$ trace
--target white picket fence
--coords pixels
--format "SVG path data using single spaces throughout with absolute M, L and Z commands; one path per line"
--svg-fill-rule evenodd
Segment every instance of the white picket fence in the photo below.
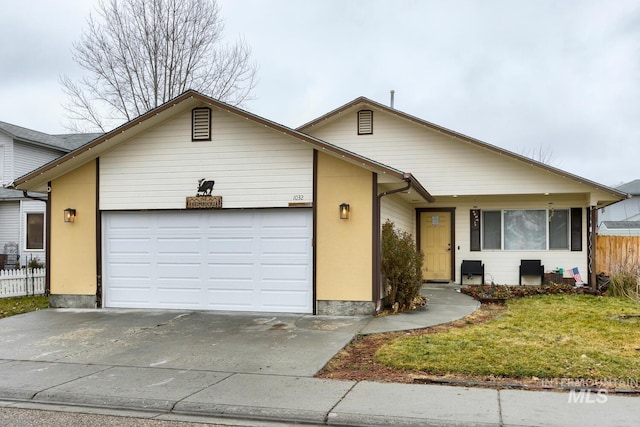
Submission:
M 0 298 L 20 296 L 45 294 L 45 276 L 46 272 L 45 268 L 36 269 L 22 268 L 20 269 L 4 270 L 0 270 Z

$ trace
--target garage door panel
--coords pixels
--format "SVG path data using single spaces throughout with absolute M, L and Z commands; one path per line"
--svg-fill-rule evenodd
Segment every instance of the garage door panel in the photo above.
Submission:
M 208 289 L 207 295 L 208 304 L 207 308 L 217 310 L 244 311 L 252 311 L 257 304 L 257 300 L 253 289 Z
M 183 287 L 179 288 L 158 286 L 157 297 L 158 304 L 160 304 L 164 307 L 169 308 L 176 304 L 180 304 L 184 307 L 191 306 L 196 308 L 201 304 L 202 296 L 202 291 L 199 286 L 195 287 Z
M 217 216 L 213 216 L 209 217 L 204 226 L 210 231 L 216 234 L 220 233 L 233 236 L 235 235 L 242 234 L 251 233 L 254 228 L 254 218 L 247 215 L 242 215 L 243 212 L 236 212 L 240 214 L 233 217 L 229 216 L 225 216 L 224 218 Z
M 151 291 L 151 287 L 149 286 L 142 287 L 129 285 L 126 287 L 110 287 L 108 290 L 108 296 L 115 304 L 119 304 L 120 307 L 138 307 L 142 308 L 151 306 L 149 299 L 148 301 L 148 296 Z
M 147 262 L 146 263 L 122 262 L 121 263 L 113 262 L 110 266 L 110 278 L 116 280 L 123 280 L 125 281 L 135 279 L 140 279 L 149 280 L 149 272 L 151 268 L 151 263 Z
M 262 291 L 261 296 L 262 304 L 270 309 L 266 310 L 267 311 L 281 312 L 292 311 L 298 311 L 303 309 L 309 296 L 308 292 L 301 292 L 295 293 L 287 292 L 285 295 L 283 292 L 275 291 Z M 283 305 L 283 301 L 287 301 L 287 303 Z
M 110 253 L 122 255 L 141 254 L 149 253 L 152 248 L 152 241 L 148 238 L 122 238 L 120 239 L 115 239 L 111 240 L 109 249 Z
M 261 253 L 267 255 L 271 254 L 295 256 L 306 258 L 311 249 L 309 239 L 304 237 L 296 238 L 278 238 L 272 237 L 270 238 L 261 238 L 260 243 Z
M 157 276 L 158 280 L 169 279 L 192 280 L 200 281 L 200 264 L 176 263 L 157 263 Z
M 105 307 L 148 307 L 255 311 L 312 312 L 312 255 L 311 240 L 312 228 L 311 211 L 307 209 L 277 209 L 269 210 L 215 211 L 117 212 L 103 213 L 103 239 Z
M 293 265 L 289 264 L 285 265 L 281 264 L 263 264 L 260 269 L 262 280 L 266 282 L 275 281 L 286 281 L 293 285 L 298 281 L 302 286 L 306 286 L 306 279 L 309 273 L 307 265 Z
M 157 254 L 192 254 L 199 255 L 201 251 L 201 238 L 197 237 L 191 238 L 158 238 L 156 244 Z
M 219 263 L 217 264 L 209 264 L 206 272 L 208 281 L 216 281 L 234 279 L 234 280 L 243 279 L 247 281 L 254 281 L 254 268 L 253 264 L 245 263 L 244 264 L 238 263 L 229 263 L 227 264 Z
M 310 216 L 299 215 L 297 210 L 293 209 L 294 210 L 281 210 L 279 216 L 265 216 L 259 219 L 263 228 L 281 229 L 286 228 L 297 228 L 302 230 L 307 228 L 307 226 L 311 218 Z M 286 221 L 281 220 L 286 217 Z
M 249 255 L 253 253 L 254 243 L 254 239 L 250 237 L 244 238 L 217 238 L 209 237 L 207 240 L 207 250 L 209 255 L 217 255 L 236 254 Z

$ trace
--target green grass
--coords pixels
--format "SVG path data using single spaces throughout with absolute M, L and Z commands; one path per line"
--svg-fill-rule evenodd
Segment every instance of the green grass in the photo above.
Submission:
M 0 298 L 0 318 L 2 318 L 38 310 L 48 308 L 49 304 L 49 300 L 48 296 L 38 295 L 36 296 L 30 296 L 7 298 Z
M 605 298 L 582 295 L 553 295 L 549 296 L 530 297 L 508 301 L 505 313 L 490 322 L 435 334 L 399 338 L 381 347 L 376 355 L 378 361 L 391 367 L 423 371 L 430 374 L 492 375 L 513 378 L 569 378 L 619 380 L 640 380 L 640 316 L 640 305 L 628 299 L 609 297 Z

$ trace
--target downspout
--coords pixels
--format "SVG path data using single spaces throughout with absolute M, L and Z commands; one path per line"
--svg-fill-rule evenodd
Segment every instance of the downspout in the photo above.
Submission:
M 386 196 L 405 191 L 411 189 L 412 185 L 411 179 L 405 176 L 404 180 L 408 184 L 404 187 L 387 191 L 377 194 L 374 224 L 375 229 L 374 238 L 375 251 L 374 266 L 374 279 L 373 298 L 376 303 L 376 313 L 381 312 L 381 287 L 382 283 L 381 260 L 381 199 Z

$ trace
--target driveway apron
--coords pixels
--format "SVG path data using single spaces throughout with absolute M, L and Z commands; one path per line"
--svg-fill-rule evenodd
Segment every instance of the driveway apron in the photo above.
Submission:
M 0 360 L 12 360 L 137 367 L 156 367 L 189 370 L 208 370 L 233 373 L 254 373 L 299 376 L 313 376 L 338 351 L 348 343 L 368 319 L 367 317 L 316 317 L 308 315 L 252 314 L 142 310 L 81 310 L 60 309 L 39 311 L 2 320 L 0 334 Z

